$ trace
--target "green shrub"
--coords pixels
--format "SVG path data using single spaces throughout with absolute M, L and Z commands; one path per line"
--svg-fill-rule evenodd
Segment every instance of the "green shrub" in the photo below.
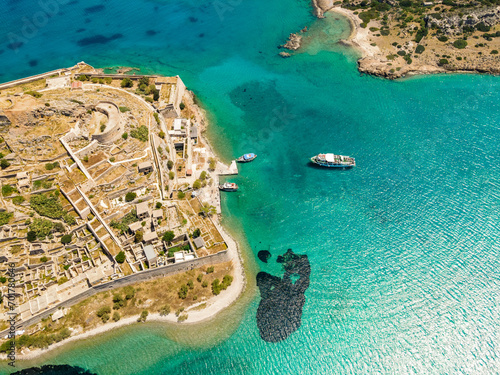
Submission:
M 172 169 L 174 165 L 173 161 L 172 160 L 168 160 L 167 165 L 168 169 L 171 170 L 172 170 Z
M 42 94 L 36 91 L 29 90 L 24 93 L 32 96 L 36 98 L 40 98 L 42 95 Z
M 149 313 L 147 310 L 143 310 L 140 316 L 137 321 L 140 322 L 145 322 Z
M 17 205 L 21 205 L 25 200 L 25 198 L 24 197 L 19 195 L 19 196 L 14 197 L 12 200 L 13 203 Z
M 128 107 L 124 106 L 120 106 L 119 109 L 121 113 L 122 111 L 122 113 L 130 111 L 130 109 Z
M 113 314 L 113 315 L 112 319 L 116 322 L 120 320 L 120 315 L 116 310 Z
M 177 194 L 177 198 L 180 199 L 184 199 L 185 197 L 185 193 L 181 191 L 180 190 Z
M 438 63 L 439 66 L 441 66 L 449 64 L 449 61 L 448 60 L 443 58 L 444 59 L 440 59 Z
M 37 235 L 35 231 L 28 231 L 27 234 L 27 239 L 29 242 L 33 242 L 37 239 Z
M 180 109 L 183 110 L 185 109 L 185 105 L 182 101 L 179 106 Z
M 131 130 L 130 135 L 131 136 L 143 142 L 146 142 L 148 139 L 148 129 L 146 126 L 142 125 L 140 127 L 135 129 Z
M 43 264 L 44 263 L 48 261 L 48 258 L 45 256 L 44 256 L 40 258 L 40 260 Z
M 159 312 L 160 316 L 164 316 L 168 315 L 171 311 L 171 307 L 168 305 L 166 305 L 162 307 Z
M 207 268 L 206 273 L 209 274 L 214 272 L 214 268 L 215 267 L 211 266 Z
M 214 279 L 212 283 L 212 293 L 215 295 L 221 294 L 220 293 L 222 289 L 221 286 L 219 279 Z
M 423 53 L 425 51 L 425 47 L 421 45 L 418 45 L 416 48 L 415 52 L 419 54 Z
M 222 283 L 220 283 L 219 279 L 215 279 L 212 283 L 212 293 L 215 295 L 219 295 L 222 290 L 226 290 L 231 284 L 233 280 L 233 277 L 229 275 L 225 275 L 223 279 Z
M 38 218 L 34 218 L 32 223 L 30 225 L 30 231 L 34 232 L 36 237 L 37 238 L 41 239 L 45 239 L 51 232 L 53 228 L 53 222 L 49 220 L 45 219 Z M 28 231 L 28 235 L 32 237 L 34 235 L 29 235 L 29 232 Z M 29 237 L 28 240 L 30 240 Z
M 114 306 L 113 307 L 114 310 L 118 310 L 119 308 L 127 306 L 126 305 L 126 301 L 122 296 L 118 294 L 114 294 L 113 297 Z
M 158 113 L 154 112 L 153 115 L 158 125 L 160 125 L 161 121 L 160 123 L 160 119 Z
M 201 188 L 202 182 L 201 184 L 201 180 L 197 179 L 193 184 L 193 189 L 197 190 Z
M 96 315 L 99 317 L 101 317 L 106 314 L 110 314 L 111 312 L 111 308 L 108 306 L 104 306 L 97 310 Z
M 203 276 L 203 274 L 199 274 L 197 277 L 197 281 L 200 282 L 202 282 Z
M 61 237 L 61 243 L 63 244 L 67 244 L 71 243 L 72 239 L 72 235 L 70 234 L 66 234 Z
M 178 293 L 179 298 L 181 299 L 185 299 L 187 296 L 188 291 L 189 289 L 187 285 L 183 284 L 183 286 L 182 284 Z
M 115 259 L 117 262 L 121 264 L 124 263 L 124 262 L 126 258 L 125 253 L 122 251 L 121 251 L 116 255 Z
M 467 41 L 462 39 L 458 39 L 453 42 L 453 46 L 458 49 L 464 49 L 467 45 Z
M 105 131 L 104 130 L 106 129 L 106 124 L 101 124 L 100 127 L 100 131 L 101 133 Z
M 478 31 L 485 32 L 486 32 L 490 31 L 491 27 L 485 24 L 483 23 L 485 22 L 479 22 L 475 27 Z
M 196 238 L 200 236 L 201 234 L 201 230 L 198 228 L 194 230 L 192 236 L 192 238 Z
M 175 235 L 173 231 L 166 231 L 163 235 L 162 240 L 165 242 L 169 243 L 174 239 Z
M 0 225 L 4 225 L 8 223 L 13 216 L 13 213 L 12 213 L 5 211 L 0 211 Z
M 63 218 L 64 220 L 67 213 L 63 208 L 61 203 L 58 197 L 54 194 L 47 195 L 43 194 L 39 194 L 35 195 L 32 195 L 30 199 L 30 205 L 39 215 L 48 217 L 54 219 L 59 219 Z
M 138 195 L 134 192 L 128 192 L 125 197 L 125 201 L 128 202 L 130 202 L 134 200 L 137 196 Z
M 133 81 L 129 78 L 124 78 L 121 82 L 121 87 L 124 88 L 128 88 L 133 87 Z
M 2 195 L 4 196 L 8 196 L 15 192 L 17 192 L 17 189 L 14 187 L 10 185 L 2 185 Z
M 0 165 L 1 169 L 5 169 L 9 167 L 10 166 L 10 162 L 9 162 L 5 159 L 2 158 L 0 161 Z
M 498 54 L 499 53 L 498 50 L 493 50 L 489 53 L 492 54 Z
M 208 287 L 208 282 L 207 281 L 203 281 L 202 283 L 202 287 L 204 288 Z
M 194 289 L 194 284 L 192 280 L 189 280 L 187 283 L 187 285 L 189 289 Z
M 123 287 L 123 291 L 125 295 L 125 299 L 128 300 L 134 298 L 136 291 L 132 286 L 128 286 L 124 288 Z
M 137 231 L 135 234 L 135 242 L 138 243 L 142 242 L 143 240 L 144 233 L 141 231 Z
M 443 35 L 441 37 L 440 35 L 437 39 L 442 42 L 444 42 L 448 41 L 448 37 L 447 37 Z
M 128 136 L 128 134 L 129 133 L 125 132 L 122 134 L 122 138 L 125 140 L 127 140 Z

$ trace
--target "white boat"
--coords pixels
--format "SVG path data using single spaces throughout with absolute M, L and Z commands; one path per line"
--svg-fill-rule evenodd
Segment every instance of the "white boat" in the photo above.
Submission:
M 310 159 L 313 163 L 324 167 L 339 168 L 348 168 L 356 166 L 355 159 L 351 157 L 342 155 L 338 155 L 331 153 L 324 154 L 319 154 L 315 156 Z
M 224 184 L 220 185 L 219 186 L 219 190 L 224 191 L 232 192 L 233 191 L 237 191 L 238 189 L 238 185 L 235 183 L 225 182 Z

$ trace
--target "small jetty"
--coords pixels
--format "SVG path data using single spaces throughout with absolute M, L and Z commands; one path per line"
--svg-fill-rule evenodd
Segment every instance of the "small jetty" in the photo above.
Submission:
M 217 162 L 217 164 L 216 171 L 218 175 L 224 175 L 222 176 L 231 175 L 237 175 L 238 173 L 238 169 L 237 165 L 236 160 L 233 160 L 229 166 L 227 166 L 221 162 Z

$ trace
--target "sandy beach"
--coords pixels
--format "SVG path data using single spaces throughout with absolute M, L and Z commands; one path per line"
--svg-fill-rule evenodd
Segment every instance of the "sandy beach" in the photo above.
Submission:
M 355 15 L 353 11 L 343 8 L 339 7 L 335 7 L 328 10 L 347 17 L 350 22 L 351 26 L 351 34 L 347 40 L 341 41 L 345 44 L 350 45 L 359 50 L 363 58 L 378 55 L 382 52 L 381 51 L 378 46 L 372 46 L 369 37 L 369 28 L 362 28 L 360 25 L 361 21 L 357 15 Z

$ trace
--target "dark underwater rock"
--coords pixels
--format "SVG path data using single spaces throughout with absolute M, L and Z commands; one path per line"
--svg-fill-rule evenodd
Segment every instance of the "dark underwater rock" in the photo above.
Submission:
M 265 272 L 259 272 L 257 276 L 257 283 L 261 296 L 261 300 L 257 312 L 257 325 L 262 339 L 268 342 L 278 342 L 286 339 L 300 327 L 303 307 L 305 303 L 305 292 L 309 285 L 310 270 L 310 266 L 307 255 L 298 255 L 293 253 L 290 248 L 284 255 L 278 257 L 277 262 L 282 263 L 285 271 L 283 279 Z M 300 276 L 294 283 L 291 278 L 292 274 Z

